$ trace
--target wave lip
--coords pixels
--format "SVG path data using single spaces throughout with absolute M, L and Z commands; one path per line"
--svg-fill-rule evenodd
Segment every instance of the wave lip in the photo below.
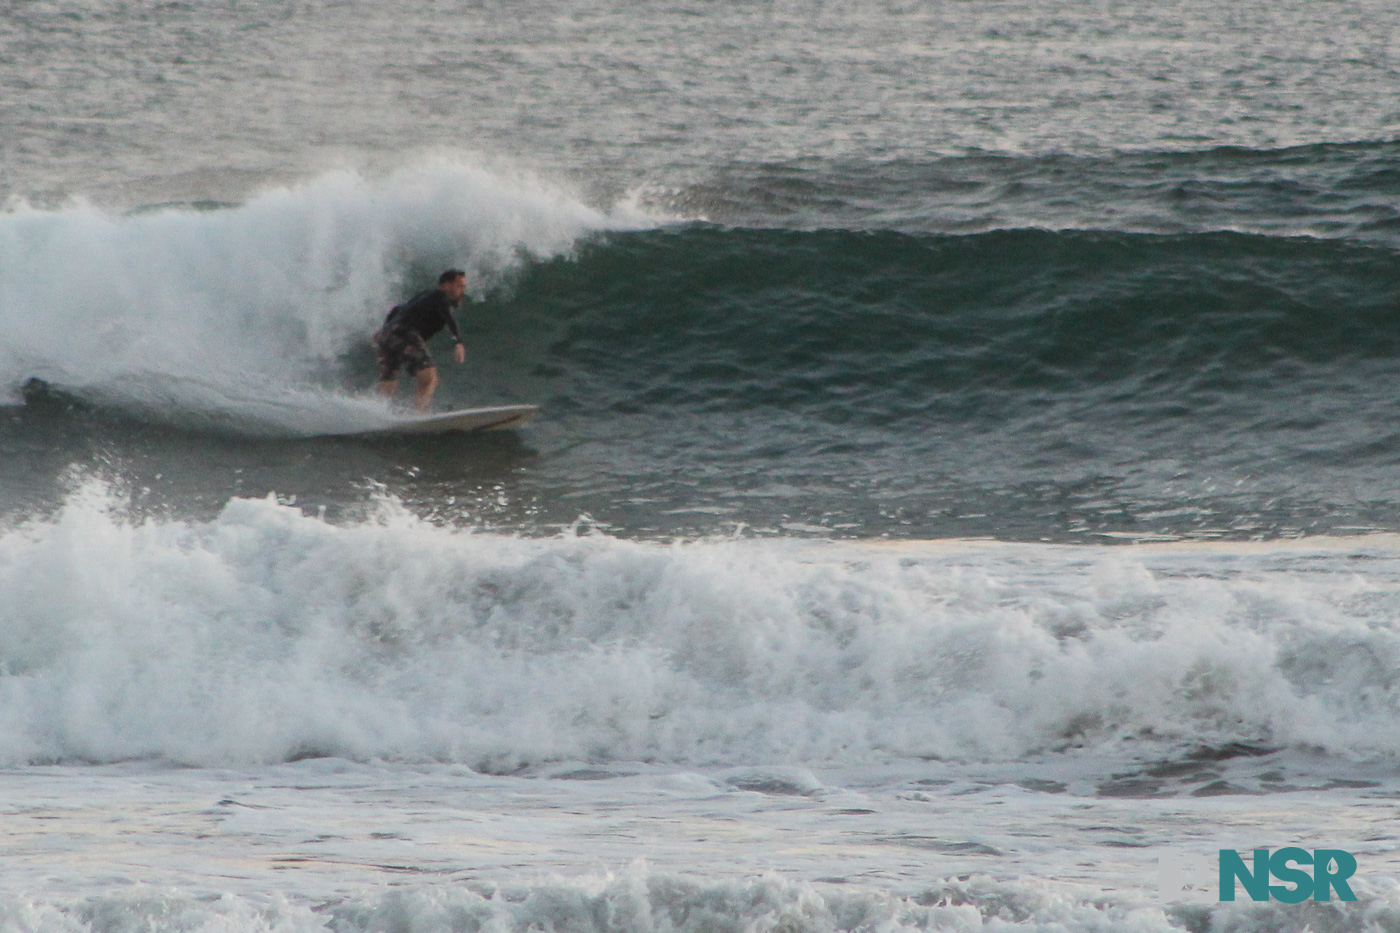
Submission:
M 276 433 L 306 433 L 358 417 L 337 401 L 339 360 L 349 349 L 361 347 L 393 301 L 451 265 L 468 269 L 477 296 L 499 285 L 523 259 L 565 255 L 590 231 L 651 227 L 657 221 L 625 204 L 607 212 L 589 207 L 567 192 L 538 179 L 505 175 L 438 160 L 373 179 L 348 171 L 330 172 L 301 185 L 265 191 L 243 204 L 219 210 L 171 207 L 122 216 L 81 202 L 53 211 L 18 205 L 0 216 L 0 383 L 13 389 L 33 377 L 104 404 L 164 421 L 229 423 Z M 307 408 L 323 411 L 325 424 L 307 424 Z

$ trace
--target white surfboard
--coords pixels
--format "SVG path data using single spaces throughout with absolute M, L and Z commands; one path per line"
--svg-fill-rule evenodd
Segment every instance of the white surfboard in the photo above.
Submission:
M 384 426 L 352 432 L 358 434 L 432 434 L 452 432 L 476 432 L 512 428 L 521 425 L 537 414 L 539 407 L 535 405 L 510 405 L 505 406 L 460 410 L 424 416 L 410 416 Z

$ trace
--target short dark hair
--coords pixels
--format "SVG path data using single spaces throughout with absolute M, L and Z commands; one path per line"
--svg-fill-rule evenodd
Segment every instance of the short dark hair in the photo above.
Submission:
M 448 269 L 439 276 L 438 283 L 440 285 L 447 284 L 465 276 L 465 272 L 457 269 Z

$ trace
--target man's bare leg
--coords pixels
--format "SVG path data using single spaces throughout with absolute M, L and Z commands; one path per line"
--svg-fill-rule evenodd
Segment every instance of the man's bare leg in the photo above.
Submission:
M 419 412 L 427 411 L 438 383 L 438 374 L 435 367 L 429 367 L 419 371 L 416 377 L 416 405 Z

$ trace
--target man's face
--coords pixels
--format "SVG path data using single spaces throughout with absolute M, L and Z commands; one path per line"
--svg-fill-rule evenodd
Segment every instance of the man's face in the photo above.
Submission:
M 466 290 L 466 281 L 465 277 L 459 277 L 441 286 L 446 295 L 453 304 L 460 302 L 464 295 Z

